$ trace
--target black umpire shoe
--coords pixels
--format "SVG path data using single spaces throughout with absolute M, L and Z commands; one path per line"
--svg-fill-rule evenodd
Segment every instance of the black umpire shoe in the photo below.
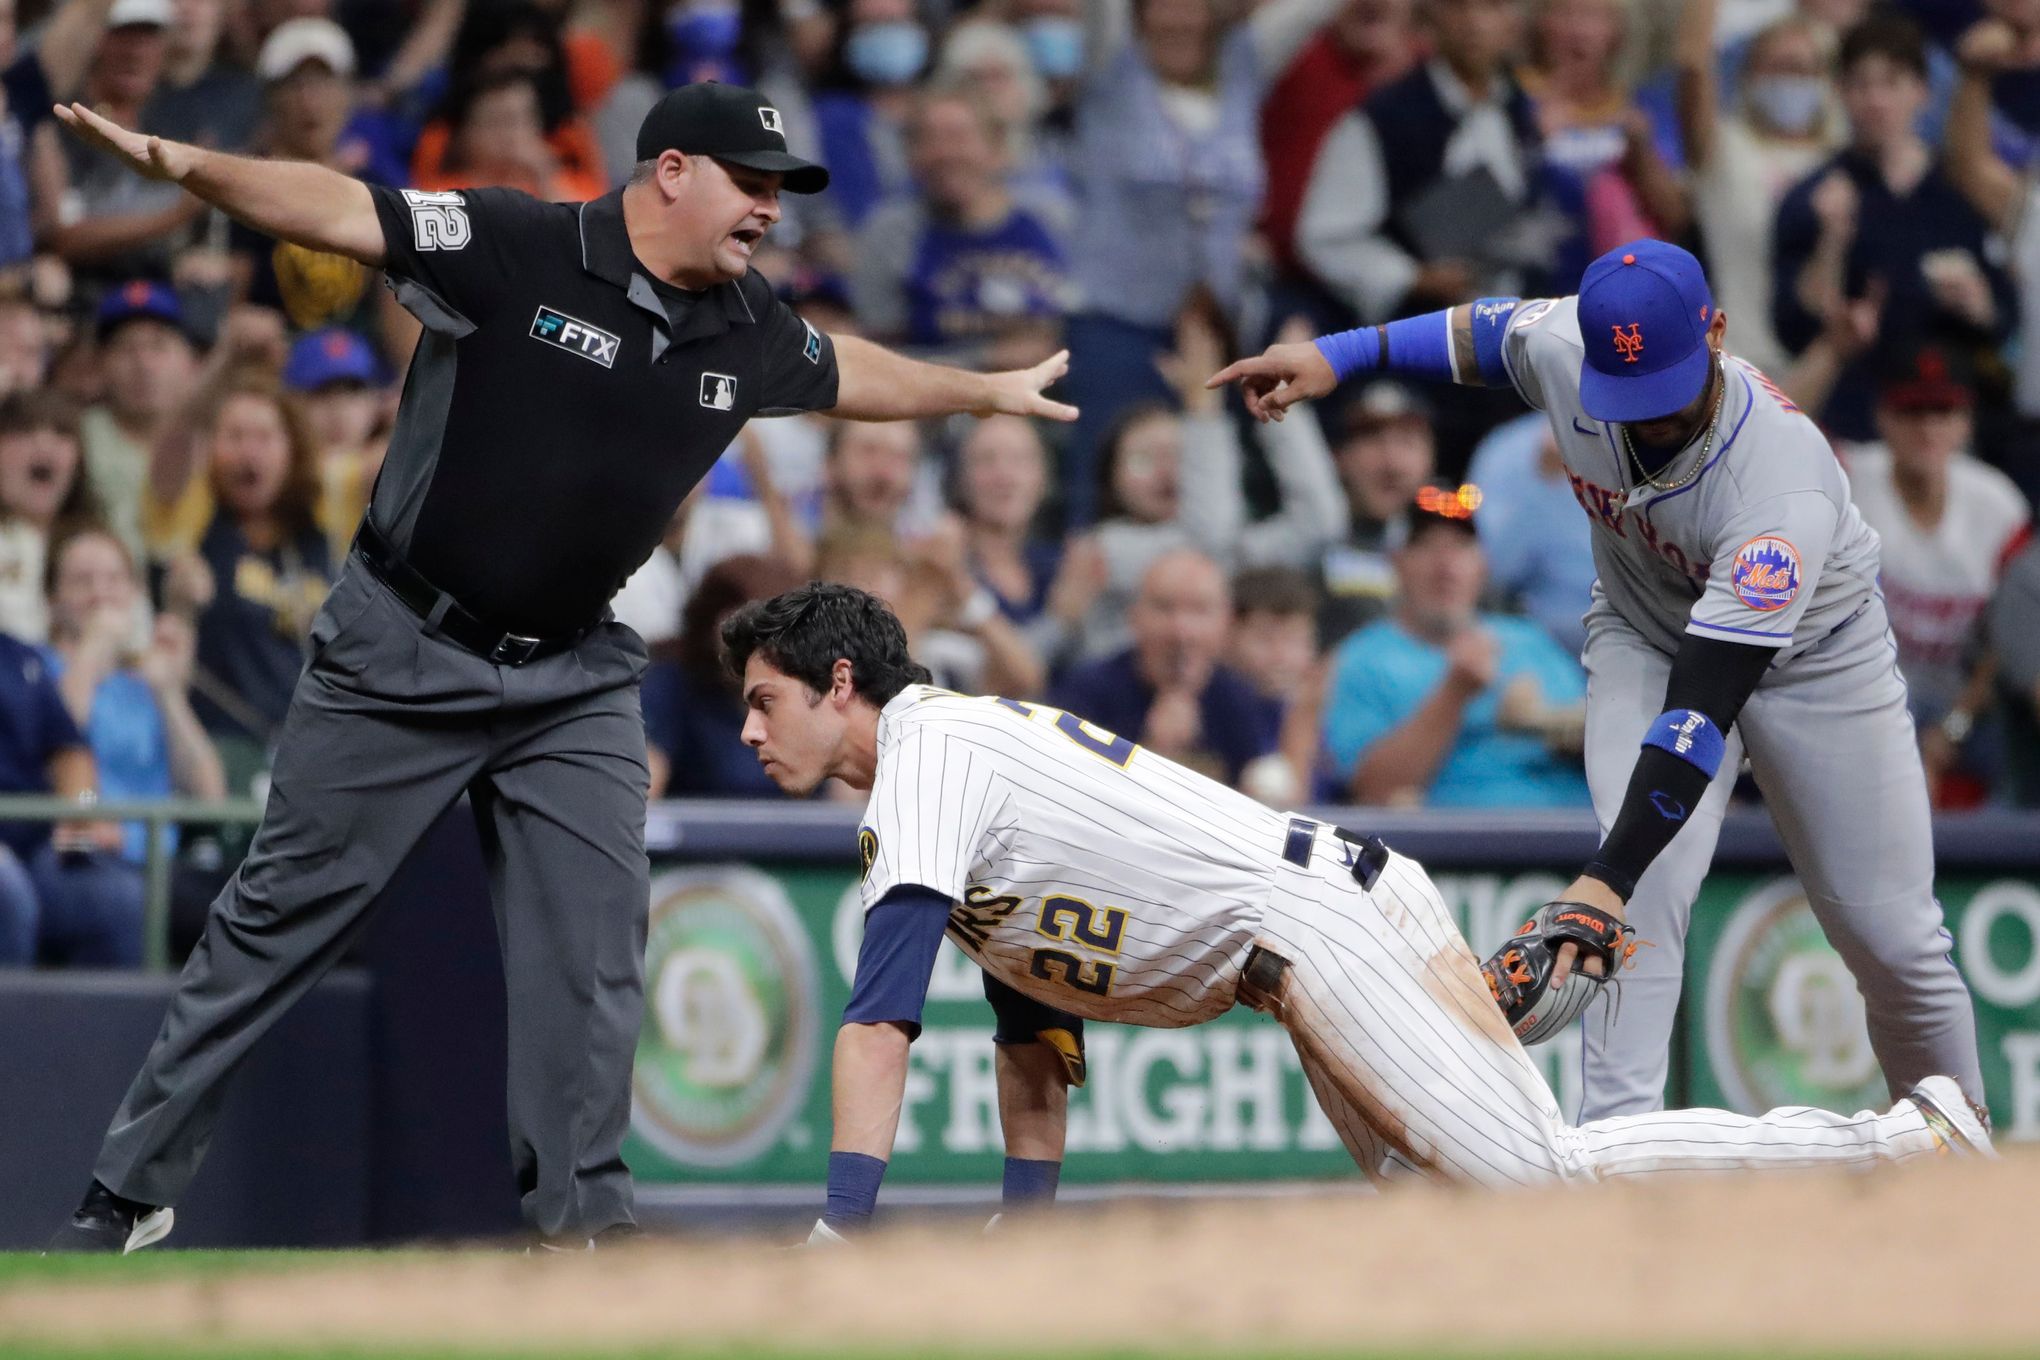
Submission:
M 95 1180 L 69 1222 L 57 1231 L 45 1249 L 45 1254 L 76 1253 L 130 1253 L 158 1242 L 169 1235 L 174 1222 L 174 1209 L 157 1207 L 120 1197 Z

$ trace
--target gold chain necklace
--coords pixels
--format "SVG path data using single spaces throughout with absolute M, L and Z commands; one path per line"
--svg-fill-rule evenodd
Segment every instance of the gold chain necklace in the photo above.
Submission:
M 1721 379 L 1715 407 L 1710 419 L 1705 439 L 1696 458 L 1685 475 L 1673 482 L 1660 482 L 1647 471 L 1636 451 L 1626 424 L 1619 426 L 1625 449 L 1638 476 L 1655 491 L 1666 492 L 1678 489 L 1690 483 L 1706 465 L 1717 433 L 1727 390 L 1726 380 L 1717 360 L 1717 373 Z

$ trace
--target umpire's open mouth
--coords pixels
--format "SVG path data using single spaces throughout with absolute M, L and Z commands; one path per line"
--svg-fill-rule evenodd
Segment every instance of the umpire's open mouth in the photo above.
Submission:
M 744 257 L 748 259 L 765 235 L 763 229 L 753 228 L 742 228 L 730 233 L 730 238 Z

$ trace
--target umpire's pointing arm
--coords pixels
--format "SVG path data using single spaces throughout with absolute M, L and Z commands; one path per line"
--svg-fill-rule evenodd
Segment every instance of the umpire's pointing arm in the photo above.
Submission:
M 77 103 L 55 107 L 56 117 L 77 135 L 149 179 L 172 182 L 259 232 L 315 250 L 339 254 L 378 269 L 386 263 L 385 237 L 367 184 L 313 163 L 256 159 L 218 152 L 126 129 Z M 830 412 L 841 418 L 871 421 L 911 419 L 961 412 L 979 415 L 1008 414 L 1074 421 L 1077 410 L 1040 394 L 1068 371 L 1066 350 L 1029 369 L 984 375 L 912 360 L 858 337 L 833 337 L 839 373 L 838 399 Z
M 257 231 L 316 250 L 342 255 L 377 269 L 385 263 L 385 240 L 367 184 L 314 163 L 234 156 L 123 128 L 78 103 L 54 107 L 56 118 L 84 140 L 115 157 L 146 178 L 174 183 Z

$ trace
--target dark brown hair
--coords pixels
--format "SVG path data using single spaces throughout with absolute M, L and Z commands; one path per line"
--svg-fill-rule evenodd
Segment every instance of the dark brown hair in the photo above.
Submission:
M 54 517 L 57 526 L 97 524 L 103 517 L 103 508 L 91 482 L 84 455 L 79 408 L 74 400 L 58 390 L 46 388 L 12 393 L 0 400 L 0 438 L 39 432 L 51 432 L 71 442 L 78 454 L 72 483 Z
M 673 650 L 679 665 L 697 679 L 713 684 L 721 683 L 728 677 L 723 662 L 720 624 L 725 617 L 747 603 L 780 594 L 801 584 L 802 576 L 781 558 L 756 554 L 738 554 L 718 562 L 707 571 L 683 608 L 680 633 Z
M 318 450 L 296 397 L 284 390 L 276 376 L 260 369 L 246 368 L 231 375 L 220 390 L 204 423 L 208 439 L 215 437 L 227 405 L 238 397 L 251 397 L 270 403 L 280 415 L 288 449 L 287 471 L 272 510 L 286 538 L 293 539 L 318 531 L 317 513 L 321 492 Z

